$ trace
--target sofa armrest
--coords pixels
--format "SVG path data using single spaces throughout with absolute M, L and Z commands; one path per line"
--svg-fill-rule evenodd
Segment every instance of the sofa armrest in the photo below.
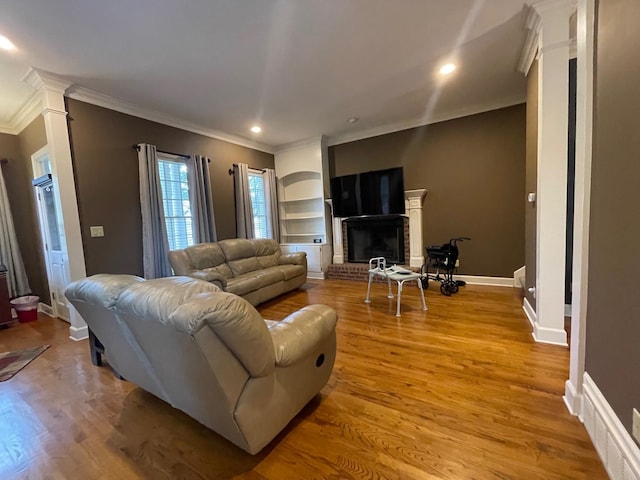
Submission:
M 206 281 L 215 285 L 224 291 L 226 288 L 226 278 L 220 274 L 214 272 L 198 271 L 193 271 L 188 274 L 190 277 Z
M 278 259 L 278 263 L 281 265 L 288 264 L 301 265 L 306 266 L 306 252 L 294 252 L 296 253 L 285 254 L 281 255 Z
M 337 319 L 337 314 L 333 309 L 325 305 L 310 305 L 288 316 L 284 320 L 273 325 L 269 330 L 273 341 L 276 363 L 277 367 L 285 367 L 295 364 L 310 355 L 318 345 L 329 337 L 335 330 Z

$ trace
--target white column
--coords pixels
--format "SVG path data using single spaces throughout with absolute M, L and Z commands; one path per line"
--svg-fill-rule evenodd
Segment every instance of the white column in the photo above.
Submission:
M 63 241 L 68 260 L 70 281 L 86 278 L 86 273 L 73 169 L 67 121 L 67 114 L 64 101 L 64 93 L 71 84 L 50 74 L 31 69 L 23 79 L 41 92 L 43 109 L 42 113 L 45 125 L 47 142 L 50 153 L 51 170 L 55 193 L 60 206 L 64 229 L 64 236 Z M 88 337 L 87 326 L 76 310 L 70 304 L 70 337 L 76 341 Z
M 568 70 L 570 42 L 569 24 L 574 2 L 567 0 L 550 0 L 533 5 L 540 18 L 538 65 L 539 65 L 537 199 L 537 248 L 536 315 L 533 334 L 536 341 L 567 346 L 567 338 L 564 326 L 565 256 L 568 128 Z
M 577 29 L 577 91 L 576 114 L 576 154 L 573 258 L 571 335 L 570 364 L 570 377 L 565 386 L 565 402 L 573 415 L 580 415 L 582 410 L 583 379 L 585 366 L 587 297 L 588 282 L 589 224 L 592 144 L 593 69 L 594 41 L 594 15 L 595 9 L 594 0 L 578 0 Z
M 423 200 L 427 193 L 427 189 L 418 189 L 405 191 L 405 209 L 409 219 L 409 228 L 410 256 L 409 263 L 410 267 L 420 267 L 424 264 L 423 235 L 422 208 Z

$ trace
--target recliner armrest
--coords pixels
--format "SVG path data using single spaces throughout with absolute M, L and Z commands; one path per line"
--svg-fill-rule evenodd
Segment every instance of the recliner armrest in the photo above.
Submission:
M 276 366 L 281 367 L 286 367 L 294 364 L 305 358 L 314 351 L 317 345 L 327 339 L 335 330 L 337 319 L 337 314 L 333 309 L 325 305 L 310 305 L 292 314 L 269 328 L 271 334 L 275 352 Z
M 197 271 L 193 271 L 188 274 L 190 277 L 209 282 L 217 286 L 224 291 L 226 288 L 226 278 L 220 274 L 213 272 Z
M 278 259 L 278 263 L 281 265 L 288 264 L 302 265 L 306 266 L 306 252 L 294 252 L 296 253 L 285 254 L 281 255 Z

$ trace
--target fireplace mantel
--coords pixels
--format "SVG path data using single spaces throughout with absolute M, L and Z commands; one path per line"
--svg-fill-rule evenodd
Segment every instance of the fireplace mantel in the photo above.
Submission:
M 428 190 L 425 189 L 405 190 L 405 215 L 409 220 L 409 266 L 419 268 L 424 263 L 422 208 L 423 202 Z M 343 264 L 345 260 L 344 257 L 342 225 L 344 218 L 333 216 L 333 264 Z M 332 204 L 328 201 L 329 205 Z

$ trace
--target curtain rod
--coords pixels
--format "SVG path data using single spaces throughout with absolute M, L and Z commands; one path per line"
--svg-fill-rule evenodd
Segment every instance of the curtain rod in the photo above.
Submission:
M 261 172 L 264 173 L 266 172 L 266 169 L 262 169 L 250 167 L 247 168 Z M 233 175 L 234 173 L 233 168 L 228 169 L 228 173 L 229 175 Z M 238 165 L 239 164 L 235 163 L 234 162 L 233 167 L 237 167 Z
M 173 155 L 181 157 L 190 158 L 190 155 L 187 155 L 179 153 L 170 152 L 162 150 L 157 150 L 157 152 L 166 154 L 171 155 Z M 138 151 L 140 150 L 140 149 L 139 145 L 133 145 L 132 148 Z

